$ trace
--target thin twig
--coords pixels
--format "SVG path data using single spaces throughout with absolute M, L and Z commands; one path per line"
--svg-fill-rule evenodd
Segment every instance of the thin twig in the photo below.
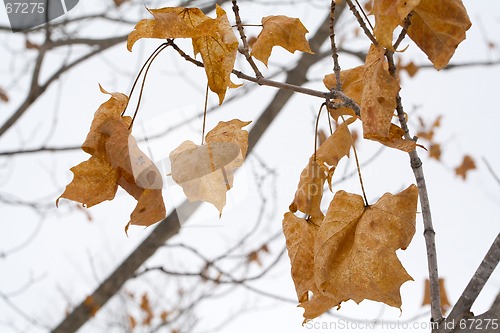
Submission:
M 485 157 L 482 157 L 482 159 L 486 166 L 488 170 L 493 177 L 497 183 L 498 184 L 500 185 L 500 178 L 494 171 L 490 164 Z
M 263 76 L 252 58 L 249 53 L 249 48 L 246 36 L 244 30 L 239 12 L 239 8 L 236 0 L 232 0 L 232 4 L 233 4 L 232 8 L 235 15 L 235 18 L 238 31 L 243 44 L 243 48 L 241 49 L 241 53 L 243 54 L 255 73 L 257 80 L 263 78 Z
M 406 36 L 408 31 L 408 29 L 411 23 L 411 19 L 413 15 L 413 11 L 411 11 L 404 20 L 402 29 L 396 41 L 393 46 L 393 49 L 396 51 L 400 44 Z
M 469 313 L 473 304 L 486 283 L 500 261 L 500 234 L 498 234 L 484 258 L 457 302 L 450 313 L 446 321 L 455 323 L 456 326 L 464 316 Z
M 360 27 L 361 27 L 365 34 L 371 41 L 374 45 L 378 45 L 378 43 L 375 38 L 371 31 L 370 31 L 366 25 L 366 24 L 356 8 L 356 7 L 351 0 L 345 0 L 348 5 L 351 11 L 354 15 L 356 18 L 358 22 Z
M 436 246 L 435 241 L 435 232 L 433 228 L 429 199 L 423 170 L 421 161 L 415 148 L 413 151 L 409 152 L 410 160 L 410 164 L 414 174 L 419 192 L 420 203 L 421 207 L 424 226 L 424 236 L 426 244 L 430 285 L 431 311 L 431 320 L 435 322 L 441 322 L 443 319 L 441 309 L 441 303 L 439 281 Z M 396 109 L 401 127 L 404 131 L 404 137 L 408 140 L 412 140 L 407 123 L 400 95 L 396 94 Z M 387 51 L 386 55 L 389 65 L 389 71 L 392 76 L 396 78 L 396 70 L 392 51 Z
M 341 79 L 340 74 L 341 68 L 339 64 L 338 57 L 338 53 L 335 41 L 335 33 L 334 29 L 335 19 L 335 12 L 336 0 L 331 0 L 330 21 L 330 39 L 332 56 L 334 64 L 333 70 L 334 70 L 336 81 L 336 91 L 342 91 Z

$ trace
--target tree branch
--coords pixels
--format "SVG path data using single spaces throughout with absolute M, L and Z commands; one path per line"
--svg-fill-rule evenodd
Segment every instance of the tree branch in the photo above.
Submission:
M 470 314 L 470 309 L 489 278 L 497 266 L 500 260 L 500 235 L 499 233 L 473 276 L 455 305 L 446 320 L 446 322 L 452 322 L 455 327 L 460 327 L 459 322 Z M 500 313 L 499 304 L 500 302 L 498 295 L 497 299 L 490 310 L 494 312 L 496 311 L 496 317 L 499 317 Z

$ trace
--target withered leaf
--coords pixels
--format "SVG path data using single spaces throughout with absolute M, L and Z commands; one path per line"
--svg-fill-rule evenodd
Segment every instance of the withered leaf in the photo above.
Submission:
M 442 153 L 440 144 L 432 144 L 429 149 L 429 155 L 430 157 L 435 159 L 439 161 Z
M 262 22 L 263 28 L 253 46 L 251 53 L 252 56 L 262 62 L 267 66 L 270 55 L 274 46 L 280 46 L 292 53 L 296 51 L 300 51 L 309 53 L 313 53 L 310 48 L 309 44 L 304 35 L 309 32 L 308 31 L 298 18 L 292 18 L 280 15 L 278 16 L 269 16 L 262 18 Z
M 387 49 L 393 49 L 392 43 L 394 30 L 403 20 L 420 2 L 420 0 L 375 0 L 373 6 L 372 13 L 375 17 L 375 21 L 374 34 L 378 42 Z
M 336 299 L 321 294 L 316 285 L 314 279 L 314 245 L 318 229 L 321 221 L 307 220 L 296 217 L 292 212 L 287 212 L 284 216 L 282 224 L 284 233 L 286 240 L 286 245 L 291 265 L 291 274 L 295 287 L 299 304 L 305 309 L 304 318 L 314 318 L 320 315 L 339 303 Z
M 409 152 L 415 149 L 417 147 L 415 146 L 424 147 L 417 144 L 415 141 L 406 139 L 404 137 L 405 131 L 396 125 L 391 123 L 390 125 L 389 132 L 388 136 L 384 138 L 380 137 L 372 137 L 371 139 L 379 142 L 386 146 L 404 151 L 405 152 Z
M 233 120 L 229 122 L 221 122 L 214 128 L 214 132 L 210 131 L 206 136 L 207 143 L 203 145 L 197 145 L 190 141 L 185 141 L 170 154 L 171 168 L 171 174 L 174 181 L 183 188 L 184 193 L 190 201 L 204 201 L 212 203 L 221 213 L 226 201 L 226 192 L 232 187 L 234 170 L 242 165 L 244 158 L 242 153 L 247 151 L 248 141 L 248 132 L 240 128 L 250 123 L 237 120 Z
M 447 66 L 457 47 L 466 37 L 465 32 L 470 28 L 471 23 L 466 10 L 461 0 L 421 0 L 418 6 L 414 9 L 411 24 L 408 30 L 408 35 L 428 57 L 436 69 L 441 69 Z
M 344 94 L 352 99 L 359 105 L 361 104 L 361 98 L 364 87 L 364 72 L 365 68 L 364 65 L 350 69 L 344 70 L 340 72 L 340 78 L 342 90 Z M 356 115 L 352 109 L 345 107 L 341 107 L 337 109 L 328 109 L 333 118 L 334 118 L 337 122 L 341 115 L 355 117 Z M 323 82 L 328 90 L 335 89 L 336 87 L 336 78 L 334 73 L 324 76 Z
M 363 127 L 363 132 L 364 138 L 371 139 L 383 139 L 389 137 L 391 122 L 396 106 L 396 96 L 400 89 L 398 82 L 388 71 L 385 60 L 385 51 L 383 47 L 371 45 L 365 64 L 365 69 L 363 74 L 364 80 L 364 87 L 361 99 L 361 116 Z
M 137 206 L 131 215 L 131 219 L 125 229 L 131 224 L 148 226 L 164 218 L 166 213 L 161 192 L 162 184 L 161 175 L 150 159 L 140 150 L 128 127 L 131 121 L 130 117 L 122 117 L 121 113 L 126 109 L 128 97 L 120 93 L 108 93 L 101 87 L 101 92 L 112 95 L 110 99 L 101 105 L 96 112 L 86 139 L 82 146 L 83 150 L 92 155 L 88 160 L 70 169 L 74 174 L 74 178 L 57 200 L 64 198 L 79 202 L 88 207 L 98 204 L 105 200 L 112 200 L 119 185 L 138 200 Z
M 0 88 L 0 100 L 2 100 L 4 102 L 8 102 L 9 100 L 9 98 L 5 90 L 1 87 Z
M 444 314 L 451 305 L 448 299 L 446 290 L 445 285 L 445 281 L 443 278 L 439 278 L 440 300 L 441 310 L 443 314 Z M 428 278 L 425 281 L 424 292 L 424 296 L 423 300 L 422 305 L 430 305 L 431 303 L 430 290 L 430 282 Z
M 144 19 L 138 22 L 134 29 L 128 36 L 127 45 L 128 50 L 131 51 L 136 41 L 142 38 L 158 38 L 162 39 L 175 38 L 194 38 L 214 34 L 217 28 L 217 22 L 204 14 L 200 9 L 196 8 L 172 7 L 167 7 L 158 9 L 148 9 L 155 19 Z
M 315 243 L 314 274 L 316 285 L 322 294 L 341 301 L 345 301 L 351 299 L 358 303 L 365 299 L 377 301 L 396 307 L 401 307 L 400 287 L 404 282 L 412 279 L 401 264 L 395 253 L 398 249 L 406 249 L 415 233 L 415 223 L 418 193 L 416 185 L 410 185 L 407 189 L 396 195 L 386 193 L 373 205 L 366 207 L 361 196 L 340 191 L 336 193 L 330 205 L 325 218 L 318 231 Z
M 209 88 L 218 95 L 219 99 L 221 105 L 225 97 L 226 91 L 229 88 L 238 87 L 230 79 L 230 75 L 233 69 L 236 57 L 238 46 L 238 41 L 229 22 L 225 11 L 216 4 L 216 9 L 217 17 L 214 21 L 216 22 L 216 28 L 210 34 L 199 37 L 193 38 L 192 42 L 195 55 L 200 53 L 203 61 L 208 81 Z
M 476 167 L 475 163 L 473 159 L 470 155 L 465 155 L 461 164 L 461 165 L 455 168 L 455 174 L 465 180 L 467 176 L 467 173 L 471 170 L 476 169 Z
M 353 122 L 356 118 L 351 118 L 339 125 L 335 131 L 317 150 L 315 155 L 311 156 L 307 166 L 303 169 L 295 196 L 290 208 L 292 212 L 298 210 L 313 217 L 313 219 L 321 221 L 325 215 L 321 212 L 320 206 L 323 195 L 323 188 L 325 180 L 330 180 L 338 163 L 343 156 L 349 157 L 350 149 L 352 145 L 352 140 L 349 132 L 348 125 Z

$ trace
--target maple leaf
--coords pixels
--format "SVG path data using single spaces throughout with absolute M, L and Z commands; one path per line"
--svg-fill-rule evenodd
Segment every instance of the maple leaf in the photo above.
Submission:
M 340 78 L 342 90 L 344 94 L 352 99 L 359 105 L 361 104 L 361 98 L 364 87 L 364 66 L 358 66 L 352 69 L 342 70 L 340 73 Z M 329 112 L 337 122 L 341 115 L 357 117 L 353 109 L 345 107 L 340 107 L 336 109 L 329 108 Z M 323 82 L 328 90 L 336 89 L 336 77 L 334 73 L 324 76 Z
M 465 155 L 461 164 L 461 165 L 455 168 L 455 174 L 460 177 L 464 180 L 466 179 L 468 171 L 475 169 L 476 169 L 476 166 L 474 161 L 470 155 Z
M 370 139 L 381 143 L 386 146 L 404 151 L 405 152 L 409 152 L 413 150 L 418 146 L 422 148 L 424 147 L 418 144 L 414 141 L 405 139 L 404 136 L 405 132 L 402 128 L 396 125 L 391 123 L 387 137 L 374 137 Z
M 446 311 L 451 305 L 448 299 L 444 282 L 446 281 L 442 278 L 439 278 L 440 300 L 441 310 L 444 315 Z M 430 282 L 428 278 L 425 281 L 424 292 L 424 296 L 422 304 L 422 306 L 424 305 L 431 304 L 430 289 Z
M 230 75 L 233 69 L 238 48 L 238 40 L 235 35 L 229 22 L 225 11 L 216 4 L 216 10 L 217 18 L 215 19 L 216 27 L 210 34 L 195 38 L 192 41 L 195 55 L 200 53 L 203 61 L 208 81 L 209 88 L 219 96 L 219 104 L 223 103 L 227 88 L 239 87 L 230 81 Z
M 278 16 L 269 16 L 262 18 L 262 24 L 263 28 L 260 34 L 258 35 L 251 52 L 251 56 L 262 62 L 267 66 L 270 55 L 274 46 L 280 46 L 292 53 L 296 51 L 300 51 L 309 53 L 313 53 L 310 48 L 309 44 L 304 35 L 309 32 L 308 31 L 298 18 L 292 18 L 280 15 Z
M 421 0 L 419 4 L 414 10 L 410 26 L 408 30 L 408 35 L 427 56 L 437 70 L 446 67 L 458 46 L 466 37 L 465 32 L 470 28 L 471 23 L 466 10 L 461 0 Z
M 226 192 L 232 187 L 234 170 L 241 166 L 244 158 L 243 153 L 246 154 L 248 143 L 248 131 L 240 129 L 250 123 L 237 120 L 226 122 L 220 122 L 215 128 L 206 135 L 207 144 L 197 145 L 190 141 L 185 141 L 170 153 L 171 169 L 171 175 L 175 182 L 182 187 L 185 194 L 190 201 L 204 201 L 212 203 L 221 213 L 226 201 Z
M 131 51 L 136 41 L 142 38 L 158 38 L 162 39 L 175 38 L 194 38 L 214 34 L 217 28 L 217 21 L 207 16 L 198 8 L 170 7 L 156 9 L 148 9 L 155 19 L 144 19 L 138 22 L 134 29 L 128 36 L 127 45 L 128 50 Z
M 7 103 L 9 101 L 9 97 L 3 88 L 0 87 L 0 100 L 2 100 L 2 101 Z
M 384 47 L 371 45 L 365 63 L 365 69 L 363 74 L 364 80 L 364 87 L 361 99 L 361 116 L 363 127 L 363 132 L 364 138 L 371 139 L 381 139 L 388 138 L 391 125 L 391 121 L 396 107 L 396 96 L 400 89 L 398 82 L 388 71 L 386 67 L 385 56 L 385 51 Z
M 378 42 L 384 47 L 391 50 L 393 49 L 392 43 L 394 30 L 403 20 L 420 2 L 420 0 L 374 0 L 372 13 L 375 17 L 375 21 L 374 34 Z
M 101 105 L 96 112 L 86 139 L 81 149 L 93 156 L 71 169 L 74 175 L 73 180 L 67 185 L 65 190 L 57 200 L 56 205 L 61 197 L 79 202 L 88 207 L 98 204 L 105 200 L 113 200 L 119 185 L 137 199 L 138 203 L 131 215 L 131 219 L 124 230 L 131 224 L 148 226 L 164 218 L 166 213 L 161 192 L 162 180 L 159 172 L 152 162 L 139 148 L 129 129 L 131 118 L 120 116 L 127 106 L 128 98 L 122 93 L 108 93 L 101 86 L 100 88 L 103 93 L 111 95 L 110 99 Z
M 317 233 L 314 253 L 314 277 L 316 285 L 322 295 L 327 296 L 340 302 L 351 299 L 358 303 L 365 299 L 377 301 L 396 307 L 401 307 L 400 287 L 405 281 L 412 280 L 397 258 L 395 251 L 399 249 L 406 249 L 415 233 L 415 223 L 418 193 L 416 185 L 410 185 L 407 189 L 396 195 L 386 193 L 373 205 L 365 207 L 364 202 L 361 196 L 343 191 L 338 191 L 331 202 L 324 220 Z M 308 304 L 301 304 L 308 314 Z
M 294 212 L 298 210 L 309 215 L 315 220 L 320 221 L 325 217 L 321 211 L 320 206 L 323 194 L 323 188 L 325 180 L 329 179 L 329 183 L 338 163 L 343 156 L 349 156 L 352 140 L 347 126 L 355 120 L 355 118 L 351 118 L 338 126 L 334 133 L 318 148 L 315 155 L 313 154 L 309 160 L 308 165 L 303 169 L 294 199 L 290 207 L 290 211 Z
M 442 153 L 440 144 L 432 144 L 429 149 L 429 155 L 430 157 L 435 159 L 439 161 Z

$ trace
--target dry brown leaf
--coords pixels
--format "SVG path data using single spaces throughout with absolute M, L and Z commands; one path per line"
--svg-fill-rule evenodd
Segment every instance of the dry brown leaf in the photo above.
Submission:
M 145 316 L 143 320 L 142 324 L 145 325 L 149 326 L 154 316 L 149 300 L 147 293 L 144 293 L 141 299 L 140 309 L 144 312 Z
M 200 9 L 196 8 L 172 7 L 166 7 L 159 9 L 150 9 L 149 12 L 153 15 L 154 19 L 144 19 L 138 22 L 134 29 L 128 36 L 127 45 L 128 50 L 131 51 L 136 41 L 142 38 L 158 38 L 162 39 L 175 38 L 194 38 L 213 34 L 217 28 L 217 22 L 204 14 Z
M 278 16 L 269 16 L 262 18 L 262 22 L 263 28 L 254 44 L 250 55 L 262 62 L 267 66 L 270 55 L 274 46 L 280 46 L 292 53 L 296 51 L 300 51 L 309 53 L 313 53 L 310 48 L 309 44 L 304 35 L 309 32 L 308 31 L 298 18 L 292 18 L 280 15 Z
M 374 35 L 379 43 L 386 48 L 392 50 L 393 48 L 392 43 L 394 30 L 404 19 L 420 2 L 420 0 L 375 0 L 373 6 L 372 13 L 375 17 Z
M 231 82 L 230 75 L 233 69 L 236 57 L 238 46 L 238 41 L 229 22 L 225 11 L 220 6 L 216 5 L 217 18 L 215 19 L 216 23 L 216 28 L 211 34 L 195 38 L 193 38 L 193 47 L 195 54 L 201 53 L 208 81 L 209 88 L 219 96 L 219 104 L 223 103 L 227 88 L 233 88 L 238 86 Z
M 242 157 L 245 158 L 247 153 L 248 145 L 248 131 L 241 129 L 252 122 L 250 121 L 242 121 L 238 119 L 234 119 L 227 122 L 221 120 L 211 131 L 207 133 L 205 141 L 208 143 L 219 142 L 229 142 L 238 144 L 242 154 Z
M 396 106 L 396 96 L 400 89 L 398 82 L 388 71 L 386 67 L 385 56 L 385 48 L 372 45 L 368 53 L 365 64 L 365 69 L 363 74 L 364 80 L 364 87 L 361 99 L 361 116 L 363 127 L 363 134 L 364 138 L 382 140 L 389 137 L 391 122 Z
M 290 211 L 294 212 L 298 210 L 309 215 L 314 219 L 318 221 L 322 220 L 324 216 L 320 208 L 325 180 L 330 180 L 338 163 L 343 156 L 349 157 L 350 148 L 352 144 L 351 137 L 347 125 L 353 122 L 356 118 L 351 118 L 339 125 L 335 131 L 317 150 L 315 155 L 311 156 L 307 166 L 303 169 L 294 199 L 290 206 Z
M 124 230 L 131 224 L 148 226 L 164 218 L 166 213 L 161 193 L 162 183 L 161 175 L 150 159 L 140 150 L 128 127 L 131 121 L 130 117 L 122 117 L 121 113 L 126 109 L 128 97 L 120 93 L 109 93 L 100 87 L 103 93 L 111 95 L 110 99 L 101 105 L 96 112 L 86 139 L 82 146 L 83 150 L 92 155 L 88 160 L 70 169 L 74 175 L 73 179 L 58 199 L 63 198 L 79 202 L 88 207 L 98 204 L 105 200 L 113 200 L 119 185 L 138 200 L 137 206 L 131 215 L 131 219 Z
M 205 201 L 213 204 L 221 214 L 226 202 L 226 192 L 232 187 L 234 170 L 243 164 L 243 152 L 247 152 L 248 140 L 248 132 L 240 128 L 250 123 L 237 120 L 233 120 L 229 122 L 220 122 L 214 129 L 215 133 L 210 132 L 206 135 L 207 143 L 203 145 L 197 145 L 190 141 L 185 141 L 170 154 L 172 177 L 175 182 L 182 187 L 185 194 L 190 201 Z
M 361 196 L 340 191 L 336 193 L 331 203 L 325 218 L 318 231 L 315 243 L 315 252 L 314 261 L 315 271 L 314 275 L 316 284 L 322 295 L 341 301 L 345 301 L 351 299 L 358 303 L 365 299 L 377 301 L 396 307 L 401 307 L 400 287 L 404 282 L 412 279 L 401 264 L 395 253 L 398 249 L 406 249 L 414 235 L 418 190 L 415 185 L 410 185 L 407 189 L 396 195 L 386 193 L 373 205 L 366 207 Z
M 442 313 L 444 314 L 451 305 L 448 299 L 445 286 L 444 283 L 445 282 L 443 278 L 439 278 L 440 300 Z M 428 278 L 425 281 L 424 292 L 424 296 L 422 304 L 422 306 L 431 304 L 430 291 L 430 282 Z
M 359 105 L 361 104 L 361 98 L 364 87 L 364 65 L 350 69 L 344 70 L 340 72 L 340 78 L 342 90 L 344 94 L 352 99 Z M 341 107 L 337 109 L 328 109 L 333 118 L 334 118 L 337 122 L 341 115 L 355 117 L 356 115 L 352 109 L 344 107 Z M 334 73 L 325 76 L 323 80 L 324 84 L 328 90 L 336 89 L 336 78 Z
M 398 126 L 394 124 L 390 124 L 389 135 L 385 138 L 372 138 L 372 140 L 377 141 L 381 143 L 386 146 L 404 151 L 405 152 L 409 152 L 415 149 L 417 147 L 415 146 L 424 147 L 415 143 L 417 142 L 412 140 L 408 140 L 404 138 L 405 131 Z
M 6 92 L 3 88 L 0 87 L 0 100 L 2 100 L 2 101 L 7 103 L 9 100 L 9 98 Z
M 432 144 L 429 149 L 429 155 L 430 157 L 435 159 L 439 161 L 441 157 L 441 153 L 442 153 L 440 144 Z
M 319 226 L 312 222 L 296 216 L 290 212 L 285 213 L 282 223 L 283 230 L 286 240 L 286 245 L 291 264 L 291 275 L 294 282 L 299 304 L 309 299 L 309 291 L 315 292 L 317 291 L 314 280 L 314 243 Z
M 128 127 L 123 121 L 117 120 L 111 120 L 100 126 L 100 132 L 110 137 L 106 141 L 106 151 L 109 157 L 111 163 L 114 168 L 120 168 L 128 174 L 133 176 L 133 182 L 139 187 L 143 189 L 163 189 L 163 183 L 161 174 L 149 157 L 142 152 L 138 146 L 136 141 Z
M 411 24 L 408 30 L 408 35 L 428 57 L 436 69 L 441 69 L 447 66 L 457 47 L 466 37 L 465 32 L 470 28 L 471 23 L 466 10 L 461 0 L 421 0 L 420 4 L 414 9 L 414 13 L 412 17 Z
M 467 173 L 471 170 L 476 169 L 476 166 L 473 159 L 470 155 L 465 155 L 464 157 L 461 165 L 455 168 L 455 174 L 465 180 L 467 176 Z

